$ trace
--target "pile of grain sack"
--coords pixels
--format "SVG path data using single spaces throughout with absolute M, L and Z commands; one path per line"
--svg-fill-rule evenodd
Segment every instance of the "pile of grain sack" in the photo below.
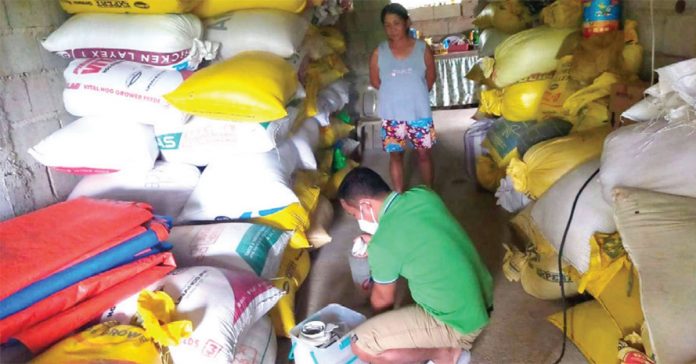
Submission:
M 468 76 L 484 85 L 478 119 L 465 137 L 468 174 L 488 190 L 495 191 L 500 206 L 517 215 L 510 222 L 527 249 L 507 245 L 503 269 L 509 280 L 520 281 L 526 292 L 540 299 L 559 299 L 561 276 L 567 296 L 589 294 L 593 299 L 569 308 L 568 335 L 591 363 L 633 362 L 637 356 L 666 363 L 687 363 L 696 360 L 693 299 L 696 295 L 696 171 L 696 60 L 683 61 L 657 70 L 659 83 L 647 89 L 645 98 L 622 114 L 637 124 L 613 128 L 608 107 L 611 86 L 636 81 L 643 52 L 636 33 L 636 22 L 620 18 L 620 1 L 602 0 L 555 0 L 537 14 L 521 0 L 493 1 L 475 20 L 482 31 L 482 50 L 490 52 Z M 564 239 L 562 276 L 558 268 L 558 252 Z M 563 315 L 559 313 L 548 319 L 562 328 Z M 566 232 L 571 210 L 575 213 Z
M 324 0 L 283 0 L 267 1 L 181 0 L 90 2 L 59 0 L 66 11 L 75 14 L 43 42 L 45 49 L 72 60 L 64 73 L 66 84 L 63 96 L 66 110 L 78 118 L 28 150 L 44 166 L 67 173 L 84 175 L 66 202 L 100 199 L 135 201 L 147 206 L 154 214 L 172 217 L 173 225 L 166 241 L 179 268 L 160 280 L 143 284 L 138 288 L 167 293 L 174 301 L 156 300 L 151 303 L 178 320 L 191 321 L 190 332 L 157 342 L 158 352 L 178 363 L 275 363 L 275 334 L 286 337 L 295 324 L 294 297 L 310 270 L 309 250 L 331 242 L 332 200 L 344 176 L 358 164 L 350 159 L 359 143 L 349 137 L 354 127 L 344 108 L 349 101 L 349 84 L 341 78 L 349 71 L 340 59 L 346 48 L 344 37 L 334 26 L 340 15 L 351 7 L 350 1 Z M 135 354 L 143 340 L 133 341 L 118 354 L 106 347 L 96 353 L 72 342 L 104 340 L 112 325 L 126 325 L 143 312 L 137 292 L 132 297 L 120 296 L 109 303 L 112 308 L 86 318 L 103 324 L 58 344 L 36 360 L 48 362 L 118 360 L 125 350 Z M 151 338 L 151 328 L 144 327 L 146 338 Z M 29 349 L 38 354 L 45 346 Z M 90 300 L 89 293 L 78 300 Z

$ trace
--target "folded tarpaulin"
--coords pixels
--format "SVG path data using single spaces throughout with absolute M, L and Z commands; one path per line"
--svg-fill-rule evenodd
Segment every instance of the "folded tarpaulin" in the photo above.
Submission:
M 3 319 L 26 308 L 39 301 L 63 289 L 90 277 L 113 268 L 126 264 L 145 256 L 160 252 L 164 249 L 159 244 L 168 237 L 168 228 L 158 221 L 153 221 L 146 232 L 113 247 L 77 264 L 76 264 L 29 285 L 19 291 L 0 301 L 0 319 Z
M 149 256 L 91 277 L 53 294 L 27 308 L 0 321 L 0 343 L 5 343 L 14 335 L 49 318 L 101 293 L 117 284 L 134 277 L 146 270 L 158 265 L 171 265 L 171 253 L 163 253 Z
M 97 295 L 53 316 L 48 319 L 21 332 L 11 337 L 21 343 L 34 353 L 38 353 L 77 330 L 93 321 L 98 320 L 104 312 L 119 302 L 137 293 L 165 276 L 175 268 L 175 263 L 171 253 L 161 253 L 162 261 L 155 266 L 149 268 L 113 286 Z
M 3 283 L 0 287 L 0 300 L 33 283 L 117 245 L 146 231 L 144 225 L 153 218 L 150 206 L 142 203 L 126 202 L 81 198 L 50 206 L 0 223 L 0 279 Z

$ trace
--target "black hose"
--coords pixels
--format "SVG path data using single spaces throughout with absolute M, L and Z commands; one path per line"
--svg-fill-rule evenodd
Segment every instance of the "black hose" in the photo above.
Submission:
M 595 176 L 600 172 L 598 168 L 584 183 L 576 195 L 572 206 L 569 218 L 564 231 L 559 249 L 558 256 L 559 283 L 560 285 L 563 304 L 563 334 L 562 349 L 560 355 L 554 364 L 559 364 L 563 358 L 565 354 L 567 338 L 567 299 L 565 295 L 564 280 L 562 265 L 562 258 L 567 236 L 569 231 L 578 201 L 583 191 Z

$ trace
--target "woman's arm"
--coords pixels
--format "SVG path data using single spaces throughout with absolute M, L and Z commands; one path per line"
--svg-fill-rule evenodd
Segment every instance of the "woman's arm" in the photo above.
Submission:
M 429 46 L 426 45 L 425 53 L 426 77 L 427 86 L 429 91 L 431 90 L 435 82 L 436 78 L 435 64 L 434 57 L 432 50 Z
M 381 81 L 379 76 L 378 53 L 378 49 L 375 49 L 372 54 L 370 61 L 370 70 L 369 74 L 370 78 L 370 83 L 374 88 L 379 89 L 381 85 Z

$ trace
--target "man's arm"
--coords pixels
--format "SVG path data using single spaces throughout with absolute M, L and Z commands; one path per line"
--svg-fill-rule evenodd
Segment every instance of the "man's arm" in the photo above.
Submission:
M 387 310 L 393 306 L 395 300 L 396 290 L 396 280 L 395 282 L 384 284 L 375 283 L 372 288 L 370 299 L 371 305 L 376 314 Z

